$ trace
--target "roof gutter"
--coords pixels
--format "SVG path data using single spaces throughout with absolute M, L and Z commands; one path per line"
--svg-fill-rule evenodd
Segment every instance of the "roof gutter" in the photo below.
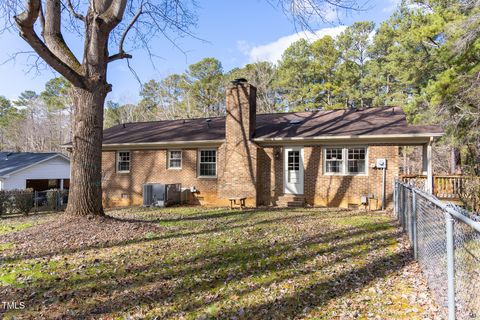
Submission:
M 363 135 L 327 136 L 305 137 L 292 137 L 254 138 L 252 141 L 260 145 L 271 144 L 279 145 L 284 144 L 313 143 L 322 143 L 326 144 L 345 143 L 351 144 L 360 143 L 395 143 L 408 145 L 429 143 L 430 139 L 442 137 L 443 133 L 414 133 L 412 134 L 397 134 L 375 135 Z M 121 143 L 103 144 L 101 149 L 105 151 L 134 148 L 137 149 L 168 148 L 183 147 L 201 147 L 220 146 L 226 139 L 218 139 L 216 140 L 178 141 L 143 142 L 137 143 Z M 63 145 L 64 148 L 71 148 L 73 145 Z
M 390 143 L 413 144 L 421 144 L 428 143 L 431 139 L 441 137 L 444 133 L 416 133 L 412 134 L 398 134 L 376 135 L 363 135 L 327 136 L 305 137 L 291 137 L 255 138 L 254 141 L 260 144 L 282 144 L 289 143 L 287 144 L 304 143 L 347 143 L 351 144 L 358 143 Z

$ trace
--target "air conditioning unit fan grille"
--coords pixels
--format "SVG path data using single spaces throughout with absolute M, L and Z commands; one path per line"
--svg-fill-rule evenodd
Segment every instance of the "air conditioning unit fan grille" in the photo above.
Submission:
M 143 185 L 143 206 L 158 206 L 162 207 L 168 205 L 179 204 L 181 200 L 181 184 L 168 184 L 151 183 Z

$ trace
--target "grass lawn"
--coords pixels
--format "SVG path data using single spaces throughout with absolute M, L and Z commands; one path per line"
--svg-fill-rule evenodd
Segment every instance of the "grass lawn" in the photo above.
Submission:
M 107 212 L 113 219 L 78 219 L 59 214 L 16 218 L 0 220 L 0 300 L 24 302 L 24 310 L 0 310 L 6 318 L 20 318 L 171 319 L 206 319 L 215 318 L 238 319 L 350 319 L 354 318 L 393 319 L 438 319 L 441 311 L 434 304 L 405 239 L 392 217 L 388 214 L 326 209 L 296 209 L 243 211 L 230 211 L 222 209 L 182 208 L 157 209 L 131 208 Z

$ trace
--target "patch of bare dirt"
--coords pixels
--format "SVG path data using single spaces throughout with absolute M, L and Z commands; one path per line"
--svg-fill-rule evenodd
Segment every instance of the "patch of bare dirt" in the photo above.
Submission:
M 14 232 L 0 236 L 0 243 L 15 243 L 15 250 L 7 250 L 0 253 L 0 259 L 31 258 L 42 256 L 52 256 L 61 253 L 75 252 L 89 248 L 101 248 L 124 243 L 131 243 L 138 239 L 144 238 L 146 233 L 153 232 L 158 232 L 163 229 L 154 223 L 111 217 L 91 217 L 73 216 L 62 214 L 59 218 L 58 214 L 53 218 L 36 225 L 20 232 Z

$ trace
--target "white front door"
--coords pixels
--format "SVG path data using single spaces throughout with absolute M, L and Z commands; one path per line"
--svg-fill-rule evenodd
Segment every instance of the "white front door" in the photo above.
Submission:
M 284 155 L 284 192 L 291 194 L 304 194 L 304 176 L 303 153 L 303 147 L 289 147 L 285 148 Z

